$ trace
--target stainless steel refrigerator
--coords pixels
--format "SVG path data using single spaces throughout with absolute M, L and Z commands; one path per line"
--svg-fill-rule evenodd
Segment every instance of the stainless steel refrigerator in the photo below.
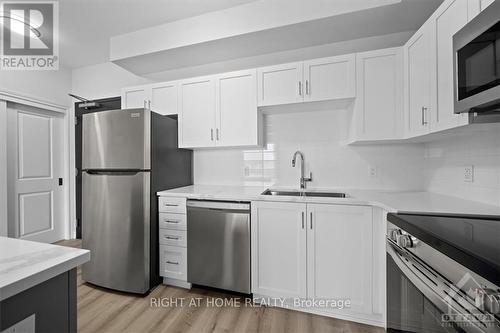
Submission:
M 82 247 L 91 251 L 91 260 L 82 267 L 82 279 L 96 285 L 122 291 L 144 294 L 161 282 L 159 271 L 158 217 L 156 192 L 163 190 L 192 184 L 192 151 L 177 148 L 177 121 L 175 117 L 163 116 L 146 109 L 128 109 L 107 111 L 83 115 L 82 146 Z

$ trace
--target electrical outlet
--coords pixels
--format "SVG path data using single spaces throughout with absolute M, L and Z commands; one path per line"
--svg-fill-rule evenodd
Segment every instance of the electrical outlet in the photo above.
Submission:
M 378 170 L 376 166 L 370 166 L 369 169 L 369 173 L 370 177 L 375 178 L 379 177 L 378 176 Z
M 474 167 L 473 165 L 469 165 L 464 167 L 464 182 L 473 182 L 474 180 Z

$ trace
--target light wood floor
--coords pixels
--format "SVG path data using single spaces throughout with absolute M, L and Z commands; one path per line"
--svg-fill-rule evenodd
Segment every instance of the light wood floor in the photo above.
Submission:
M 148 296 L 140 297 L 96 287 L 81 280 L 81 271 L 78 267 L 78 287 L 77 292 L 78 314 L 78 333 L 132 332 L 136 333 L 161 332 L 260 332 L 284 333 L 293 332 L 301 333 L 306 332 L 383 333 L 383 329 L 361 324 L 284 309 L 269 307 L 204 307 L 211 298 L 221 298 L 232 299 L 234 295 L 198 288 L 188 290 L 162 285 L 155 288 Z M 185 306 L 150 307 L 151 298 L 184 298 Z M 63 246 L 80 247 L 80 240 L 67 240 L 56 243 Z M 186 304 L 190 299 L 202 298 L 200 307 L 191 307 Z M 241 303 L 245 302 L 241 297 Z

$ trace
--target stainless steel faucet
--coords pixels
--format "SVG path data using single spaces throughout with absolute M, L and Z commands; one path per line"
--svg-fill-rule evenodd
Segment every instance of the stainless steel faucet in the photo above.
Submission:
M 292 167 L 295 167 L 297 155 L 299 155 L 301 159 L 300 171 L 301 175 L 300 180 L 300 189 L 305 189 L 306 187 L 306 183 L 312 181 L 312 173 L 310 172 L 309 178 L 305 178 L 304 175 L 304 156 L 302 152 L 298 151 L 296 151 L 293 156 L 292 163 Z

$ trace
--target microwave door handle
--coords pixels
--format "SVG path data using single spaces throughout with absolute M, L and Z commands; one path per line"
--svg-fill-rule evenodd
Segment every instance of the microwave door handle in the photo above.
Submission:
M 463 318 L 470 318 L 470 311 L 467 311 L 463 306 L 463 304 L 452 298 L 449 302 L 453 301 L 454 306 L 452 306 L 442 297 L 438 295 L 443 292 L 440 290 L 435 282 L 428 278 L 431 283 L 426 283 L 408 267 L 412 265 L 415 267 L 421 266 L 411 258 L 404 258 L 409 261 L 407 265 L 394 248 L 394 245 L 387 239 L 387 252 L 406 278 L 430 301 L 444 314 L 452 313 L 462 317 Z M 478 322 L 467 320 L 467 325 L 479 329 Z M 432 288 L 433 283 L 436 285 Z

